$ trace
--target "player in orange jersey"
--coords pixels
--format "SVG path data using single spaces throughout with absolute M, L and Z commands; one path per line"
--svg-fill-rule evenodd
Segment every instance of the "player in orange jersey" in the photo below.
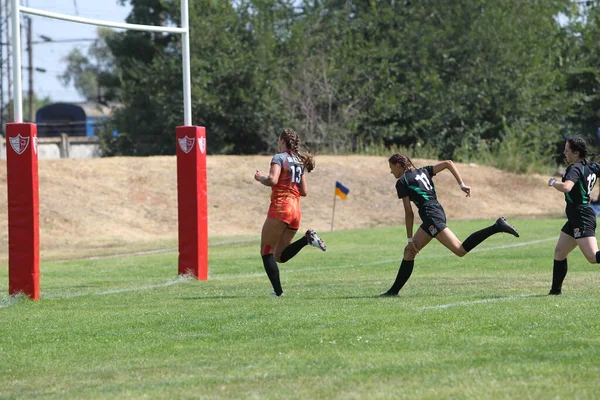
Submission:
M 274 155 L 271 161 L 269 175 L 263 175 L 258 169 L 253 177 L 263 185 L 272 187 L 271 202 L 267 217 L 263 226 L 261 236 L 261 253 L 264 267 L 274 289 L 273 295 L 279 297 L 284 296 L 279 276 L 278 262 L 284 263 L 296 255 L 301 249 L 310 244 L 326 251 L 325 242 L 312 230 L 308 229 L 303 237 L 292 243 L 292 241 L 300 226 L 301 217 L 300 198 L 306 196 L 308 188 L 304 172 L 311 172 L 315 165 L 313 157 L 310 153 L 301 151 L 299 135 L 294 130 L 286 128 L 282 130 L 278 140 L 278 153 Z

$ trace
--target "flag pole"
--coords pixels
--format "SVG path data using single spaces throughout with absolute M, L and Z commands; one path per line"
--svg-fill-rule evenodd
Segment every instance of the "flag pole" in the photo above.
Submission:
M 334 189 L 334 197 L 333 208 L 332 215 L 331 228 L 331 232 L 333 232 L 334 220 L 335 209 L 336 201 L 336 194 Z

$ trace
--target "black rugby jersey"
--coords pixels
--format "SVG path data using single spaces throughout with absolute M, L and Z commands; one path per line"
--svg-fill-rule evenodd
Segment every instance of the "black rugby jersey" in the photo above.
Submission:
M 408 170 L 396 181 L 396 188 L 399 199 L 408 196 L 410 200 L 414 202 L 417 207 L 421 207 L 426 202 L 434 200 L 437 200 L 434 183 L 432 179 L 434 175 L 433 166 L 427 166 L 420 169 Z
M 590 195 L 596 182 L 597 176 L 600 172 L 600 164 L 594 162 L 590 163 L 582 162 L 578 162 L 568 166 L 562 179 L 562 182 L 569 180 L 575 183 L 570 192 L 565 193 L 565 199 L 567 203 L 567 207 L 572 205 L 573 206 L 586 205 L 590 203 Z

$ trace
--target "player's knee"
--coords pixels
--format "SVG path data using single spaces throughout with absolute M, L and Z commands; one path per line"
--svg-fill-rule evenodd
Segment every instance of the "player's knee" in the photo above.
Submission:
M 463 257 L 468 253 L 461 245 L 455 252 L 455 254 L 459 257 Z
M 414 260 L 414 259 L 416 256 L 415 252 L 414 254 L 413 252 L 409 246 L 408 245 L 404 248 L 403 259 L 406 260 Z
M 271 246 L 267 244 L 267 245 L 261 246 L 260 253 L 261 251 L 261 256 L 268 255 L 268 254 L 272 254 L 272 248 Z
M 567 258 L 568 254 L 564 254 L 566 253 L 557 249 L 555 249 L 554 254 L 554 259 L 557 260 L 563 260 Z

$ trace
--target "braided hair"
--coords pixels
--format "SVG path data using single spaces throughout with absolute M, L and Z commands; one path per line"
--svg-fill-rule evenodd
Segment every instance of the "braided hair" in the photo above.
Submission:
M 287 148 L 297 155 L 305 167 L 308 173 L 314 169 L 315 165 L 314 157 L 310 153 L 306 151 L 302 151 L 300 141 L 299 134 L 293 130 L 289 128 L 283 128 L 280 134 L 280 139 L 283 139 L 285 143 Z
M 387 161 L 391 164 L 399 164 L 403 169 L 407 170 L 411 168 L 415 168 L 412 162 L 409 157 L 403 154 L 398 153 L 393 155 Z

